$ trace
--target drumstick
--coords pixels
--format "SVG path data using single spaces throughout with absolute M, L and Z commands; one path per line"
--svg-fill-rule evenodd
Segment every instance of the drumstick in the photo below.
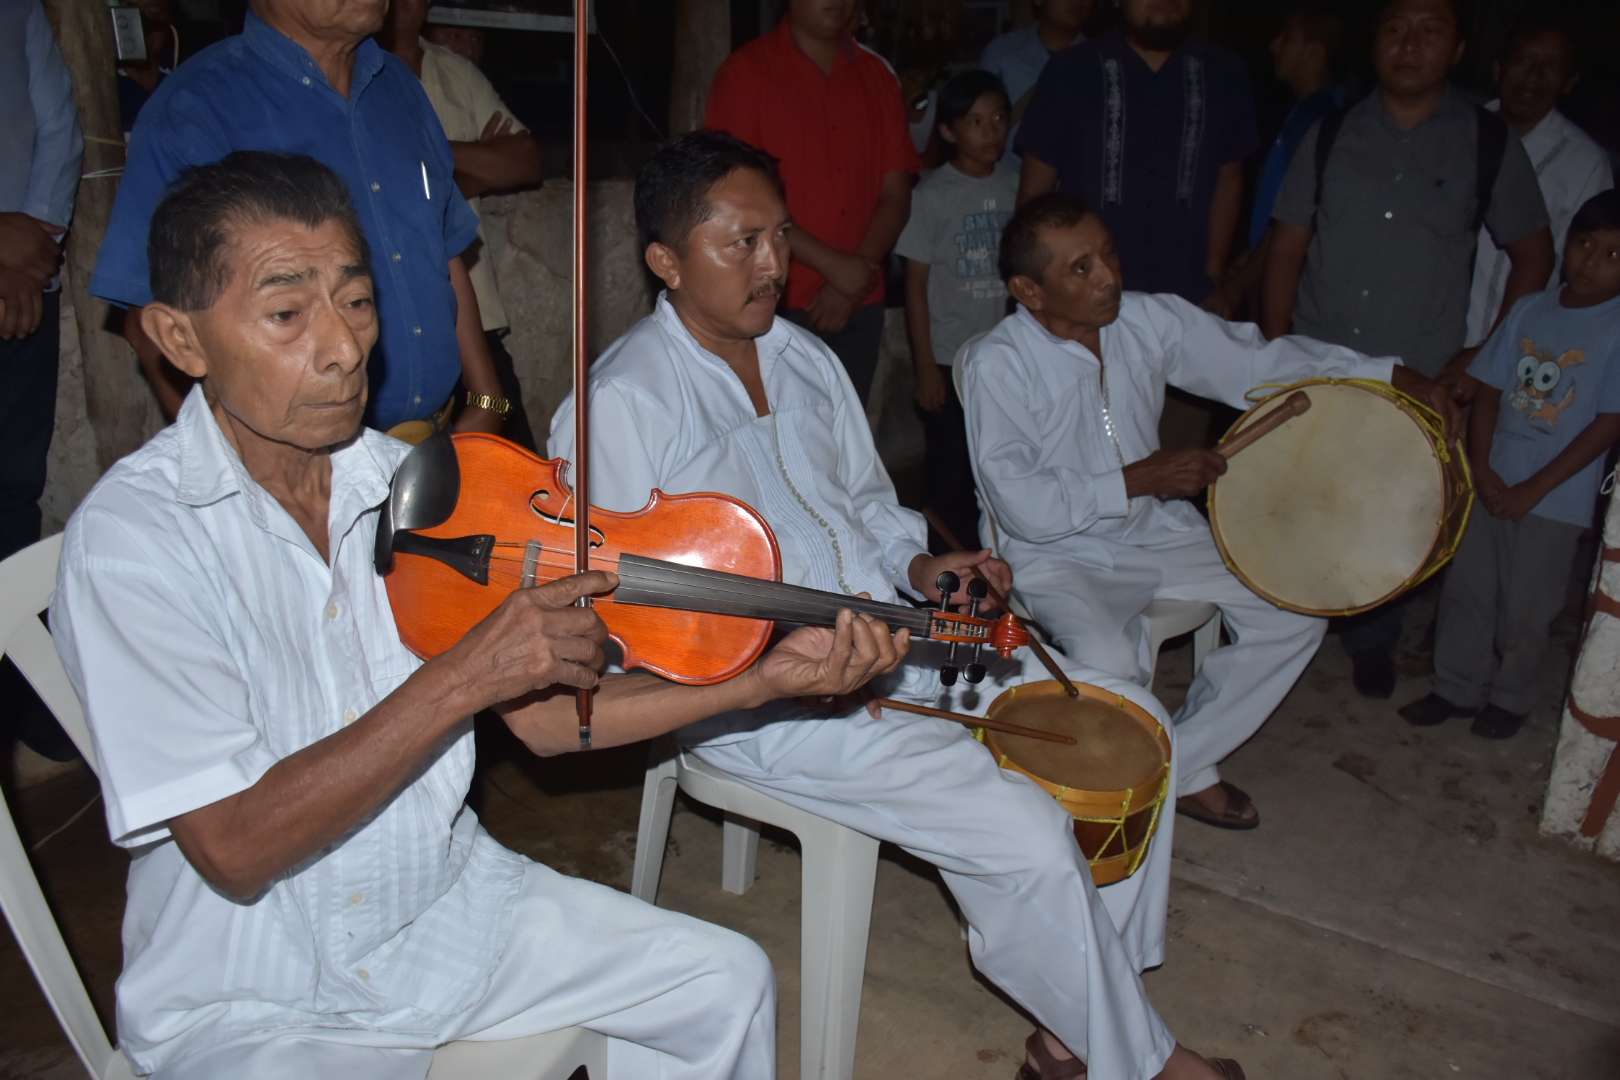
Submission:
M 1304 391 L 1296 391 L 1287 397 L 1282 405 L 1229 437 L 1216 448 L 1217 453 L 1228 459 L 1254 442 L 1282 425 L 1290 419 L 1307 411 L 1312 406 L 1309 398 Z
M 1073 737 L 1062 734 L 950 711 L 879 697 L 875 702 L 878 706 L 938 718 L 955 721 L 970 727 L 979 727 L 1007 734 L 1017 735 L 1074 746 L 1077 742 Z
M 1028 643 L 1040 661 L 1060 684 L 1070 698 L 1078 699 L 1080 694 L 1077 688 L 1062 669 L 1044 648 L 1032 633 Z M 954 534 L 931 509 L 923 509 L 924 517 L 956 552 L 967 551 Z M 1011 612 L 1009 600 L 987 576 L 974 570 L 975 575 L 984 580 L 991 596 L 1003 610 Z

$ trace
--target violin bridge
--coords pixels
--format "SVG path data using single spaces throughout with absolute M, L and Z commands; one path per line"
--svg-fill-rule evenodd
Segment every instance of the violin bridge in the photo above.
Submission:
M 526 547 L 522 571 L 521 588 L 533 588 L 538 582 L 538 569 L 542 545 L 538 540 L 530 540 Z

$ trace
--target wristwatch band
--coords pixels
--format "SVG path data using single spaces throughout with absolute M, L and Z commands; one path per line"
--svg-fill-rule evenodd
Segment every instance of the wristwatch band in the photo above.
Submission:
M 466 398 L 466 404 L 471 407 L 484 409 L 505 416 L 512 411 L 512 403 L 507 398 L 476 394 L 469 391 Z

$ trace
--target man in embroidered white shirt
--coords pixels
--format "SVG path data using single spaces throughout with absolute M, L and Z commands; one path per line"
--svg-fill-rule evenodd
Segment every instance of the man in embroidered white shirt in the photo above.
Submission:
M 84 705 L 96 748 L 112 839 L 132 852 L 117 1011 L 120 1045 L 136 1071 L 171 1080 L 302 1076 L 378 1080 L 426 1076 L 434 1047 L 455 1039 L 509 1039 L 581 1024 L 610 1035 L 610 1066 L 617 1076 L 754 1079 L 774 1072 L 774 987 L 767 959 L 747 939 L 533 863 L 493 842 L 464 803 L 473 764 L 472 714 L 493 706 L 530 748 L 544 755 L 577 748 L 570 688 L 597 686 L 606 627 L 573 599 L 614 588 L 614 575 L 594 572 L 515 592 L 449 651 L 423 664 L 401 645 L 384 585 L 371 564 L 379 509 L 407 446 L 360 425 L 367 397 L 366 357 L 378 334 L 368 249 L 342 179 L 314 159 L 241 151 L 181 175 L 154 215 L 149 247 L 155 302 L 142 311 L 144 328 L 180 369 L 200 379 L 173 425 L 109 471 L 69 521 L 51 616 L 57 647 Z M 844 611 L 837 627 L 791 634 L 744 675 L 714 687 L 681 687 L 643 674 L 602 677 L 597 694 L 596 744 L 609 746 L 785 694 L 844 694 L 899 661 L 906 639 Z
M 898 504 L 850 378 L 821 340 L 774 314 L 787 270 L 791 222 L 773 157 L 724 133 L 700 130 L 659 150 L 638 176 L 635 200 L 648 265 L 668 286 L 654 313 L 627 332 L 592 366 L 592 500 L 610 510 L 639 511 L 654 492 L 718 491 L 743 500 L 764 515 L 780 545 L 784 580 L 829 591 L 939 600 L 935 575 L 977 567 L 1006 587 L 1006 567 L 987 552 L 930 557 L 921 515 Z M 1138 972 L 1162 962 L 1172 819 L 1165 814 L 1142 867 L 1129 879 L 1097 890 L 1066 811 L 1028 779 L 1004 770 L 958 724 L 889 711 L 876 716 L 855 702 L 837 702 L 818 716 L 785 701 L 692 724 L 677 736 L 704 761 L 782 801 L 904 848 L 937 866 L 969 924 L 973 965 L 1037 1018 L 1041 1028 L 1026 1041 L 1025 1080 L 1094 1076 L 1133 1080 L 1229 1077 L 1176 1042 L 1148 1000 Z M 872 684 L 881 694 L 981 713 L 1006 685 L 1047 676 L 1024 654 L 991 666 L 985 683 L 945 688 L 936 670 L 945 657 L 935 642 L 920 642 L 900 670 Z M 1095 671 L 1076 669 L 1074 677 L 1124 695 L 1161 718 L 1163 708 L 1142 688 Z M 573 399 L 568 398 L 552 418 L 551 456 L 573 456 Z
M 1176 716 L 1179 811 L 1223 828 L 1254 828 L 1260 818 L 1246 794 L 1218 776 L 1217 763 L 1259 729 L 1313 656 L 1327 622 L 1275 608 L 1226 569 L 1203 517 L 1187 500 L 1225 471 L 1224 458 L 1210 450 L 1163 451 L 1158 444 L 1158 422 L 1167 384 L 1242 408 L 1248 391 L 1258 385 L 1327 376 L 1379 379 L 1427 400 L 1455 423 L 1457 409 L 1433 383 L 1390 358 L 1377 359 L 1299 336 L 1266 341 L 1253 324 L 1228 323 L 1173 295 L 1125 292 L 1109 230 L 1078 195 L 1053 192 L 1022 206 L 1003 232 L 1001 274 L 1020 307 L 971 348 L 964 367 L 964 405 L 976 479 L 1005 539 L 1001 550 L 1017 575 L 1020 595 L 1070 658 L 1144 684 L 1152 668 L 1142 612 L 1154 598 L 1216 602 L 1233 643 L 1207 656 Z

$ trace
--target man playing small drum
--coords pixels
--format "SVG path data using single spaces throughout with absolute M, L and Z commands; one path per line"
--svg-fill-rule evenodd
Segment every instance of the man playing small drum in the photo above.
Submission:
M 1456 409 L 1430 381 L 1398 364 L 1296 336 L 1266 342 L 1254 326 L 1223 321 L 1174 296 L 1123 292 L 1118 260 L 1107 228 L 1078 196 L 1054 192 L 1022 206 L 1004 231 L 999 266 L 1019 309 L 971 347 L 965 361 L 963 396 L 978 488 L 1003 535 L 1002 552 L 1018 576 L 1019 594 L 1068 655 L 1078 662 L 1144 684 L 1152 668 L 1142 611 L 1156 598 L 1217 603 L 1233 643 L 1207 657 L 1175 719 L 1179 811 L 1224 828 L 1253 828 L 1259 817 L 1247 795 L 1218 776 L 1217 763 L 1259 729 L 1308 663 L 1325 633 L 1326 621 L 1280 610 L 1248 589 L 1223 563 L 1203 516 L 1187 501 L 1225 471 L 1225 459 L 1211 450 L 1159 450 L 1158 423 L 1167 383 L 1242 408 L 1252 387 L 1322 376 L 1393 381 L 1396 388 L 1430 402 L 1455 422 Z
M 173 425 L 106 473 L 68 522 L 50 626 L 95 738 L 111 838 L 131 851 L 117 1020 L 121 1047 L 138 1073 L 170 1078 L 334 1077 L 381 1080 L 426 1076 L 434 1047 L 451 1040 L 510 1039 L 582 1024 L 608 1035 L 615 1076 L 754 1079 L 774 1073 L 774 985 L 766 956 L 744 937 L 554 872 L 496 844 L 465 805 L 474 754 L 471 714 L 493 706 L 526 744 L 542 755 L 577 748 L 572 687 L 596 687 L 606 630 L 596 614 L 571 602 L 615 587 L 615 575 L 594 572 L 515 592 L 449 651 L 423 664 L 401 645 L 383 582 L 371 566 L 379 508 L 408 446 L 360 426 L 367 396 L 366 357 L 378 334 L 367 244 L 342 179 L 312 158 L 241 152 L 182 174 L 154 214 L 149 245 L 154 302 L 143 310 L 144 328 L 181 370 L 199 379 Z M 906 640 L 844 610 L 836 630 L 798 630 L 737 679 L 712 687 L 681 687 L 643 674 L 603 677 L 596 698 L 597 745 L 629 742 L 702 717 L 788 695 L 845 693 L 899 662 Z
M 656 488 L 668 494 L 713 490 L 740 498 L 766 517 L 781 547 L 784 581 L 893 602 L 901 593 L 938 602 L 935 574 L 977 567 L 1006 587 L 1006 567 L 986 552 L 929 557 L 922 516 L 899 505 L 850 378 L 822 341 L 775 314 L 788 267 L 791 221 L 773 158 L 724 133 L 702 131 L 683 136 L 651 158 L 637 179 L 636 210 L 648 264 L 667 286 L 653 313 L 626 333 L 593 366 L 590 381 L 592 500 L 610 510 L 639 511 Z M 1242 1077 L 1234 1062 L 1213 1065 L 1176 1043 L 1148 999 L 1138 972 L 1162 962 L 1171 835 L 1161 831 L 1136 875 L 1100 891 L 1096 888 L 1067 812 L 1029 779 L 1004 769 L 957 724 L 842 701 L 815 713 L 787 704 L 732 713 L 682 730 L 678 737 L 702 760 L 784 802 L 902 847 L 937 866 L 970 925 L 973 964 L 1037 1018 L 1042 1028 L 1027 1040 L 1024 1080 L 1093 1076 L 1124 1079 Z M 1026 656 L 992 665 L 986 683 L 946 691 L 936 670 L 944 653 L 928 641 L 914 644 L 910 662 L 875 688 L 890 697 L 982 710 L 1005 685 L 1045 676 Z M 1163 718 L 1151 695 L 1122 679 L 1077 670 L 1074 678 L 1103 686 Z M 550 454 L 573 457 L 573 398 L 552 417 Z

